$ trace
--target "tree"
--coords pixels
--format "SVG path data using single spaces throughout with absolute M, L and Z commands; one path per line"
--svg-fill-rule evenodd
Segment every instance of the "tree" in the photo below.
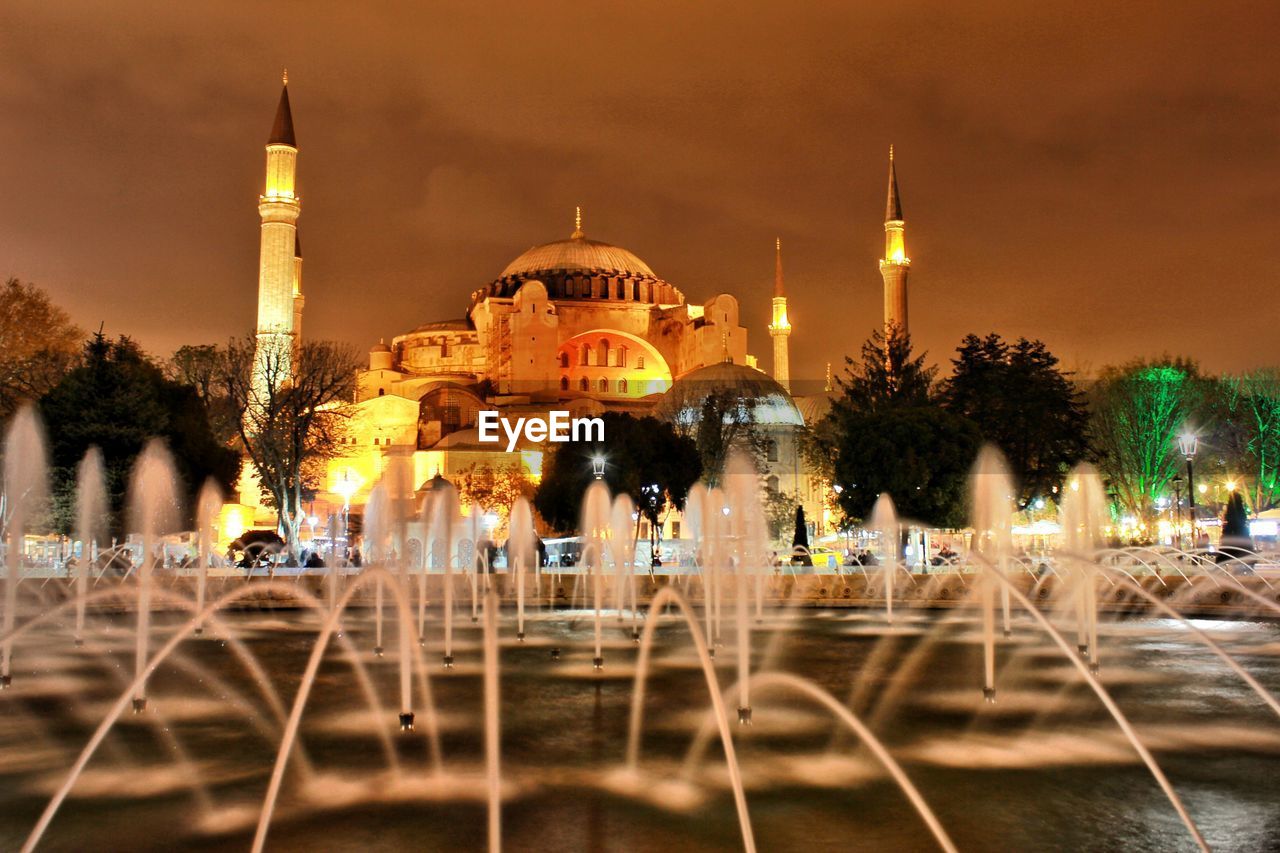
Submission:
M 220 440 L 229 443 L 238 437 L 237 420 L 232 403 L 225 392 L 225 385 L 220 380 L 223 368 L 224 353 L 215 345 L 185 345 L 176 350 L 165 368 L 166 374 L 173 380 L 193 388 L 205 407 L 208 414 L 211 427 Z
M 766 488 L 764 492 L 764 512 L 770 540 L 777 543 L 781 543 L 792 529 L 795 509 L 800 503 L 795 495 L 778 490 Z
M 31 284 L 25 284 L 15 278 L 9 278 L 0 292 L 0 421 L 6 421 L 23 401 L 37 400 L 55 386 L 75 364 L 81 353 L 85 333 L 73 324 L 65 311 L 54 305 L 43 291 Z
M 981 445 L 981 434 L 974 423 L 934 405 L 898 408 L 865 414 L 848 412 L 839 419 L 833 481 L 842 487 L 836 500 L 848 519 L 868 519 L 875 501 L 882 492 L 890 494 L 901 517 L 941 527 L 961 527 L 966 521 L 966 478 Z
M 930 405 L 933 397 L 933 386 L 936 370 L 925 365 L 926 355 L 913 356 L 910 335 L 895 329 L 888 338 L 879 329 L 862 345 L 860 363 L 846 356 L 846 376 L 837 380 L 843 394 L 832 405 L 847 412 L 871 413 L 891 408 Z
M 795 508 L 794 523 L 794 531 L 792 541 L 792 560 L 808 567 L 813 565 L 811 556 L 807 553 L 809 549 L 808 529 L 803 506 L 798 504 Z
M 708 383 L 699 383 L 701 387 L 686 387 L 678 384 L 663 403 L 662 414 L 678 434 L 693 441 L 707 486 L 717 486 L 730 454 L 734 449 L 742 450 L 758 463 L 767 451 L 769 440 L 761 431 L 756 421 L 758 398 L 735 387 L 707 387 Z
M 952 376 L 942 384 L 941 395 L 945 409 L 976 424 L 984 440 L 997 446 L 1003 452 L 1018 486 L 1017 501 L 1019 509 L 1025 509 L 1035 498 L 1056 494 L 1071 468 L 1088 454 L 1088 416 L 1083 397 L 1067 374 L 1058 369 L 1058 359 L 1040 342 L 1021 338 L 1011 345 L 995 333 L 983 338 L 970 334 L 959 345 Z
M 1228 471 L 1235 472 L 1250 495 L 1252 505 L 1257 513 L 1280 506 L 1280 370 L 1265 368 L 1245 374 L 1223 377 L 1217 384 L 1213 397 L 1214 443 L 1221 454 Z
M 1232 491 L 1228 499 L 1223 516 L 1218 560 L 1222 561 L 1232 557 L 1243 558 L 1253 551 L 1253 541 L 1249 530 L 1248 515 L 1242 496 L 1239 491 Z
M 1177 453 L 1177 437 L 1197 416 L 1205 417 L 1205 389 L 1194 362 L 1165 358 L 1154 362 L 1136 361 L 1120 367 L 1107 369 L 1094 387 L 1091 402 L 1091 430 L 1100 468 L 1110 483 L 1121 505 L 1131 514 L 1149 524 L 1155 521 L 1155 499 L 1165 494 L 1172 479 L 1181 469 L 1181 458 Z
M 135 459 L 150 437 L 162 437 L 171 448 L 189 519 L 197 490 L 209 476 L 227 490 L 236 480 L 240 466 L 240 456 L 214 436 L 203 405 L 194 387 L 173 381 L 126 336 L 113 341 L 98 333 L 85 344 L 82 362 L 41 398 L 39 405 L 48 429 L 55 528 L 69 533 L 74 522 L 76 467 L 92 445 L 101 449 L 110 508 L 110 529 L 115 536 L 123 532 L 122 516 L 129 474 Z
M 682 511 L 690 488 L 702 474 L 698 450 L 692 439 L 679 434 L 670 423 L 650 416 L 636 418 L 623 413 L 607 412 L 602 415 L 605 439 L 601 442 L 570 442 L 561 444 L 544 459 L 543 475 L 534 496 L 534 507 L 552 528 L 563 533 L 575 532 L 580 522 L 582 497 L 594 478 L 593 459 L 604 460 L 604 479 L 613 494 L 626 493 L 632 498 L 638 512 L 656 529 L 669 507 Z
M 359 360 L 356 350 L 348 345 L 319 341 L 294 342 L 286 339 L 263 339 L 260 357 L 255 361 L 258 339 L 250 336 L 230 341 L 221 360 L 219 382 L 234 411 L 239 438 L 263 489 L 278 512 L 280 531 L 291 553 L 297 555 L 304 500 L 314 488 L 324 462 L 341 454 Z
M 819 468 L 838 489 L 837 502 L 847 521 L 866 519 L 880 493 L 889 492 L 903 517 L 941 526 L 959 526 L 963 521 L 966 477 L 981 441 L 977 427 L 970 420 L 942 409 L 934 399 L 932 383 L 935 371 L 925 366 L 925 355 L 914 357 L 909 336 L 895 332 L 887 338 L 878 331 L 863 345 L 860 363 L 847 358 L 846 376 L 838 380 L 842 394 L 833 401 L 832 410 L 801 444 L 807 458 L 821 462 Z
M 511 508 L 518 497 L 533 497 L 534 486 L 521 466 L 513 463 L 495 468 L 487 464 L 474 463 L 456 477 L 455 485 L 462 500 L 485 513 L 493 513 L 499 518 L 494 534 L 499 538 L 504 538 Z

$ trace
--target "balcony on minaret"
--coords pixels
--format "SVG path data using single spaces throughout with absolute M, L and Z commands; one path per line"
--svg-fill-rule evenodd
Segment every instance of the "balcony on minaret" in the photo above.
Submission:
M 886 242 L 885 258 L 881 261 L 882 265 L 891 265 L 910 266 L 910 260 L 905 254 L 904 222 L 899 220 L 885 222 Z
M 788 318 L 786 301 L 786 297 L 775 297 L 773 300 L 773 321 L 769 326 L 770 332 L 782 332 L 791 330 L 791 325 Z

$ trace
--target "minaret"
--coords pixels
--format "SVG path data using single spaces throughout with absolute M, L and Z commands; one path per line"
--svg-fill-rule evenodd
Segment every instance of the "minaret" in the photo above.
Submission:
M 288 357 L 300 327 L 303 301 L 301 290 L 301 253 L 296 224 L 300 211 L 300 201 L 295 190 L 297 148 L 288 96 L 286 71 L 283 76 L 283 87 L 271 133 L 266 145 L 266 167 L 264 191 L 259 200 L 258 208 L 261 220 L 260 258 L 258 291 L 257 350 L 255 358 L 255 382 L 277 381 L 288 374 Z
M 302 263 L 303 259 L 299 234 L 295 231 L 295 243 L 293 273 L 293 324 L 292 331 L 295 342 L 301 338 L 302 315 L 305 301 L 302 291 Z
M 905 252 L 904 221 L 897 183 L 893 147 L 890 145 L 888 191 L 884 228 L 885 232 L 885 257 L 878 262 L 884 285 L 884 318 L 886 339 L 896 333 L 908 333 L 908 293 L 907 286 L 910 261 Z
M 774 291 L 772 301 L 772 322 L 768 328 L 773 341 L 773 363 L 775 380 L 790 392 L 789 373 L 789 360 L 788 339 L 791 332 L 787 309 L 787 301 L 784 290 L 780 237 L 776 242 L 776 258 Z

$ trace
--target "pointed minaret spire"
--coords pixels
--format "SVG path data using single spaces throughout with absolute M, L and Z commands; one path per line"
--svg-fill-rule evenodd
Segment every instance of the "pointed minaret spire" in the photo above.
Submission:
M 281 95 L 271 133 L 267 145 L 285 145 L 296 148 L 297 146 L 293 125 L 287 87 L 288 83 L 287 69 L 282 74 L 283 85 Z
M 575 206 L 575 229 L 571 235 L 571 239 L 581 239 L 585 237 L 582 227 L 582 212 L 580 206 Z
M 780 237 L 775 239 L 775 275 L 774 292 L 772 300 L 772 313 L 773 321 L 768 328 L 773 341 L 773 378 L 790 392 L 789 375 L 789 357 L 788 340 L 791 330 L 784 287 Z
M 889 169 L 888 190 L 885 221 L 903 221 L 903 216 L 898 187 L 894 157 L 894 147 L 890 144 L 889 153 Z
M 897 181 L 893 146 L 890 146 L 888 192 L 885 224 L 885 256 L 878 262 L 884 285 L 884 325 L 886 338 L 908 333 L 908 299 L 907 282 L 910 262 L 905 249 L 905 228 Z
M 784 286 L 783 271 L 781 251 L 780 238 L 776 238 L 776 253 L 775 274 L 774 297 L 785 297 Z

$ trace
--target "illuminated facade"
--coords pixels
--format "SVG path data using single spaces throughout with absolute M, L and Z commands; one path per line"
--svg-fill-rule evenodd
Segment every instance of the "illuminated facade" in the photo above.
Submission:
M 893 149 L 891 145 L 889 153 L 888 193 L 884 226 L 885 232 L 885 257 L 878 262 L 884 286 L 884 321 L 886 338 L 894 332 L 908 333 L 908 275 L 911 262 L 905 251 L 905 224 L 898 189 Z
M 472 292 L 464 317 L 424 324 L 371 348 L 368 369 L 360 373 L 348 454 L 329 465 L 328 500 L 359 506 L 372 486 L 393 466 L 403 466 L 403 478 L 421 495 L 434 475 L 454 479 L 473 465 L 520 466 L 532 481 L 540 478 L 543 447 L 523 444 L 511 455 L 500 445 L 479 443 L 478 412 L 496 408 L 504 418 L 547 417 L 552 410 L 565 410 L 577 418 L 609 410 L 696 418 L 701 410 L 689 403 L 716 388 L 730 387 L 756 402 L 754 416 L 766 442 L 761 483 L 801 498 L 811 518 L 822 519 L 821 489 L 802 467 L 796 438 L 805 421 L 784 383 L 789 381 L 786 348 L 790 328 L 778 257 L 773 305 L 776 380 L 761 372 L 747 350 L 747 336 L 735 296 L 720 293 L 697 305 L 629 250 L 586 237 L 579 210 L 570 237 L 531 248 L 512 260 L 493 280 Z M 678 536 L 680 520 L 674 513 L 661 535 Z

